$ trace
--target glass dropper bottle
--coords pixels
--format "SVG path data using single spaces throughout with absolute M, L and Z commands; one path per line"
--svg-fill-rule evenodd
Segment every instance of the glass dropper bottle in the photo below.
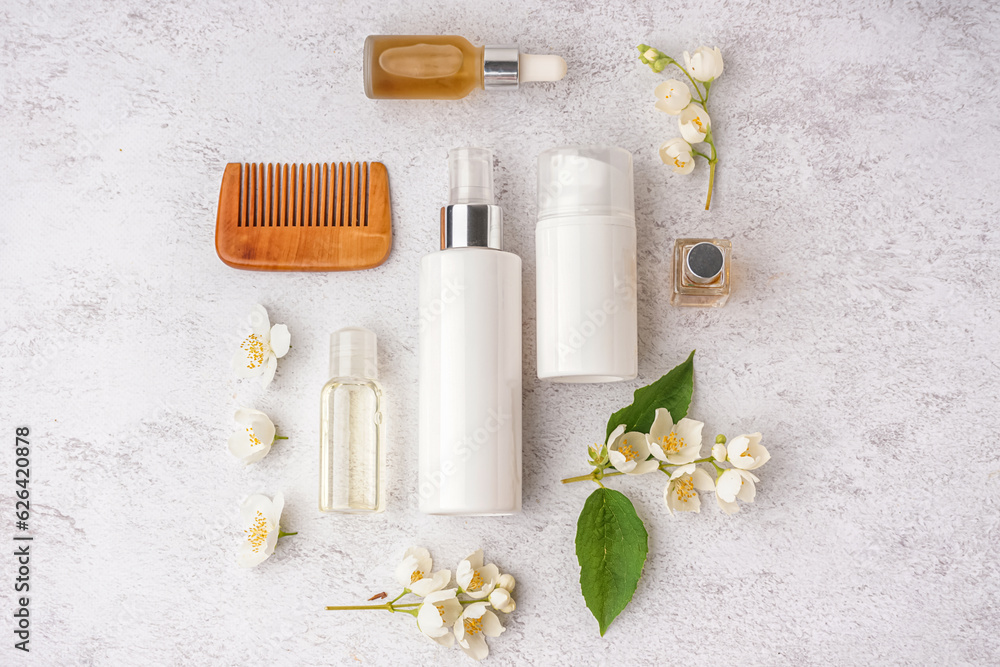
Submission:
M 461 36 L 419 36 L 373 35 L 366 39 L 364 50 L 364 75 L 366 96 L 373 99 L 457 99 L 465 97 L 475 89 L 496 90 L 516 90 L 521 83 L 560 80 L 566 74 L 566 63 L 560 56 L 521 54 L 517 46 L 476 46 Z

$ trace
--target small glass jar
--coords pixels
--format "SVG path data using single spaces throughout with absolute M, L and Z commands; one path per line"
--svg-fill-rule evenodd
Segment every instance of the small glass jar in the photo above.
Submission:
M 727 302 L 731 289 L 730 269 L 732 249 L 730 241 L 723 239 L 678 239 L 675 243 L 672 266 L 672 285 L 671 304 L 675 306 L 710 307 L 721 307 Z

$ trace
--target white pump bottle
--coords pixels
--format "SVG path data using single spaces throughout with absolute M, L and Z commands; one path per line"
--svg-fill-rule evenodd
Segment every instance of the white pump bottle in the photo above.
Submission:
M 521 258 L 502 249 L 502 209 L 494 204 L 491 151 L 480 148 L 457 148 L 449 153 L 451 191 L 450 204 L 441 210 L 441 249 L 422 258 L 420 269 L 419 408 L 419 502 L 421 511 L 432 514 L 477 515 L 511 514 L 521 510 L 522 361 Z

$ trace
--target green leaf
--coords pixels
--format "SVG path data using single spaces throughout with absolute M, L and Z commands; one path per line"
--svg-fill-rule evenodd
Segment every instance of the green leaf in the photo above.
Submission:
M 576 540 L 576 551 L 581 570 L 580 580 L 582 593 L 590 610 L 599 623 L 601 636 L 631 600 L 641 575 L 648 551 L 648 535 L 632 504 L 626 496 L 615 490 L 602 487 L 594 491 L 588 498 L 578 520 Z
M 676 367 L 658 380 L 649 385 L 636 390 L 632 404 L 614 413 L 608 421 L 606 439 L 618 425 L 624 424 L 627 431 L 636 431 L 647 433 L 652 425 L 657 407 L 668 409 L 674 423 L 686 416 L 693 390 L 693 358 L 695 351 L 692 351 L 686 361 Z

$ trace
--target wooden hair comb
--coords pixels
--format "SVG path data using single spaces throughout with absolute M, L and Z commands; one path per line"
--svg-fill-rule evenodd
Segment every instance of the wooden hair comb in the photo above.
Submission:
M 242 269 L 273 271 L 336 271 L 372 268 L 385 262 L 391 248 L 391 217 L 387 170 L 381 162 L 341 163 L 312 164 L 228 164 L 223 175 L 217 218 L 216 247 L 218 255 L 227 265 Z

